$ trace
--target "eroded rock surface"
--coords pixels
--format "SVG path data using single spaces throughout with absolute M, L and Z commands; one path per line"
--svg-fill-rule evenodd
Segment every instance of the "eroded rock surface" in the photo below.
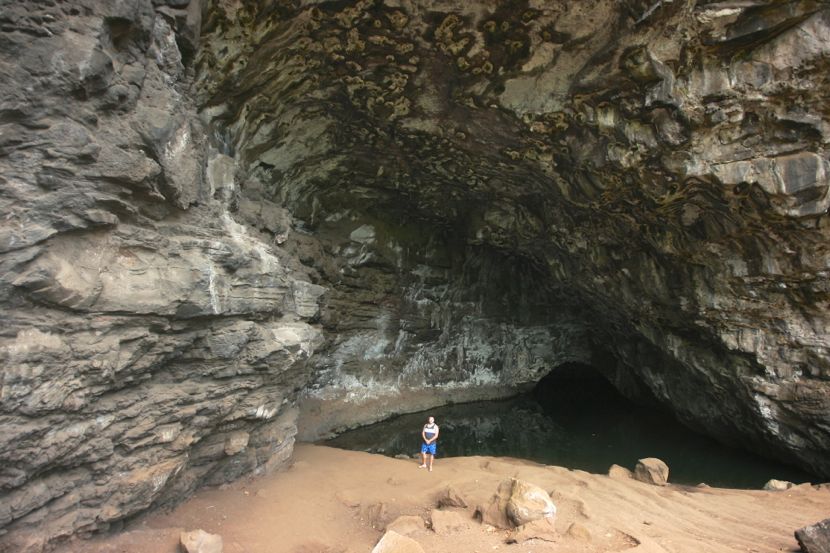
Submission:
M 103 529 L 151 506 L 179 501 L 201 484 L 226 482 L 243 474 L 279 467 L 291 454 L 296 428 L 295 392 L 311 380 L 305 364 L 322 337 L 311 321 L 318 316 L 317 300 L 324 290 L 287 265 L 266 237 L 238 222 L 222 192 L 234 184 L 234 167 L 218 154 L 187 93 L 188 67 L 196 48 L 201 10 L 196 2 L 148 2 L 4 2 L 0 19 L 0 72 L 0 178 L 3 221 L 0 230 L 2 313 L 0 397 L 0 549 L 9 551 L 63 536 Z
M 322 318 L 329 342 L 316 361 L 316 382 L 303 404 L 306 436 L 436 402 L 508 393 L 564 361 L 596 364 L 628 396 L 662 402 L 688 425 L 727 441 L 798 463 L 815 472 L 830 475 L 827 347 L 828 63 L 830 13 L 825 3 L 581 2 L 413 2 L 364 0 L 359 2 L 256 5 L 214 4 L 204 26 L 196 97 L 215 125 L 224 129 L 247 176 L 239 194 L 255 202 L 264 194 L 303 222 L 287 242 L 331 289 Z
M 0 282 L 4 328 L 0 336 L 0 540 L 48 539 L 106 528 L 149 507 L 177 501 L 196 487 L 279 466 L 291 454 L 299 406 L 301 434 L 311 438 L 408 410 L 454 401 L 502 396 L 531 385 L 553 368 L 569 361 L 593 364 L 630 397 L 662 403 L 690 427 L 830 476 L 830 356 L 828 350 L 828 136 L 830 132 L 830 10 L 824 2 L 591 2 L 382 0 L 318 1 L 81 0 L 68 3 L 6 2 L 0 11 Z

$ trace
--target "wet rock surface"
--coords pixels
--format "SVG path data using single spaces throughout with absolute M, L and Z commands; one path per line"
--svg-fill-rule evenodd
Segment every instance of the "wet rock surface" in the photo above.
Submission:
M 3 328 L 0 338 L 0 541 L 33 542 L 113 527 L 142 510 L 180 500 L 198 486 L 278 467 L 290 456 L 300 412 L 300 433 L 310 439 L 399 412 L 460 400 L 504 396 L 526 387 L 563 362 L 593 363 L 629 397 L 662 403 L 695 429 L 828 475 L 830 455 L 827 252 L 830 14 L 824 2 L 739 3 L 595 1 L 584 3 L 521 1 L 500 3 L 364 0 L 346 2 L 84 0 L 68 3 L 5 3 L 0 14 L 0 276 Z

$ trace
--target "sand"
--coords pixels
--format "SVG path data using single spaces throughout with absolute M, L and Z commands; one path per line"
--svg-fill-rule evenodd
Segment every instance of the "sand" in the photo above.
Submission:
M 682 552 L 794 552 L 799 550 L 792 531 L 830 516 L 830 488 L 803 485 L 784 491 L 753 491 L 669 485 L 665 487 L 513 459 L 481 457 L 439 458 L 432 473 L 418 467 L 418 462 L 306 444 L 297 445 L 291 468 L 265 477 L 245 479 L 219 489 L 203 490 L 170 512 L 151 514 L 133 523 L 124 532 L 87 541 L 73 541 L 59 549 L 62 553 L 176 553 L 179 531 L 200 528 L 223 536 L 225 553 L 347 553 L 370 552 L 387 526 L 400 516 L 411 516 L 396 523 L 429 553 L 554 552 L 562 553 L 620 551 L 635 553 Z M 553 537 L 508 544 L 511 533 L 479 523 L 473 518 L 474 506 L 487 503 L 503 480 L 516 477 L 535 484 L 550 492 L 558 510 Z M 449 485 L 461 492 L 469 508 L 453 508 L 456 527 L 431 529 L 422 521 L 429 521 L 437 499 Z

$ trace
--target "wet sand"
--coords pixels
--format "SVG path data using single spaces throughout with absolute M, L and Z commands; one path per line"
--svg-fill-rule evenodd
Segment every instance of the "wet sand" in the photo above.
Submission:
M 406 519 L 409 533 L 427 552 L 476 553 L 499 551 L 522 553 L 629 551 L 633 553 L 799 552 L 793 530 L 830 516 L 830 487 L 802 486 L 779 492 L 680 486 L 659 487 L 623 478 L 616 478 L 504 458 L 468 457 L 437 459 L 433 473 L 417 467 L 419 462 L 302 443 L 296 447 L 291 467 L 265 477 L 245 479 L 219 489 L 203 490 L 172 511 L 145 516 L 120 533 L 87 541 L 75 540 L 58 549 L 62 553 L 173 553 L 178 551 L 179 531 L 200 528 L 223 536 L 225 553 L 345 553 L 370 552 L 382 535 L 385 527 L 400 516 L 410 515 L 423 519 Z M 555 536 L 509 545 L 509 532 L 478 523 L 473 517 L 475 505 L 487 503 L 503 480 L 516 476 L 550 491 L 558 509 Z M 450 485 L 465 497 L 468 508 L 455 508 L 463 524 L 457 528 L 437 533 L 426 524 L 439 496 Z M 575 523 L 579 531 L 567 531 Z

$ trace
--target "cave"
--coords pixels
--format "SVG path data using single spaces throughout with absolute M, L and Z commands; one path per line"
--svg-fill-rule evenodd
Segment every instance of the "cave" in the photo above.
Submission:
M 3 327 L 0 390 L 0 547 L 33 538 L 38 544 L 114 528 L 140 513 L 177 503 L 199 488 L 275 471 L 289 463 L 295 441 L 315 441 L 390 417 L 453 403 L 505 398 L 533 389 L 555 367 L 594 366 L 626 399 L 666 411 L 696 433 L 830 477 L 830 379 L 827 223 L 830 125 L 830 8 L 817 2 L 715 4 L 699 2 L 381 0 L 157 0 L 26 2 L 5 5 L 0 16 L 0 179 Z

